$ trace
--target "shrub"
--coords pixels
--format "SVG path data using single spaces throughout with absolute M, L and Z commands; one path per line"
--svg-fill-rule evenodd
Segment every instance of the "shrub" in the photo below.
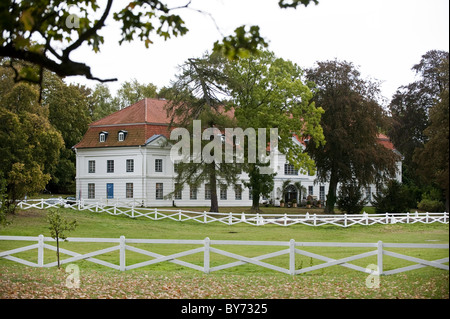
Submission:
M 338 194 L 337 205 L 340 210 L 346 213 L 351 214 L 357 214 L 361 212 L 367 201 L 363 197 L 363 193 L 360 186 L 358 185 L 356 181 L 349 181 L 351 182 L 345 183 L 341 186 Z
M 387 183 L 387 187 L 383 188 L 379 194 L 374 194 L 374 198 L 373 205 L 375 208 L 376 213 L 386 213 L 384 212 L 393 213 L 405 213 L 409 211 L 408 199 L 407 192 L 403 186 L 397 180 L 391 180 Z
M 421 210 L 429 212 L 441 212 L 445 211 L 445 206 L 442 202 L 437 200 L 432 200 L 428 199 L 424 198 L 426 199 L 422 199 L 420 203 L 418 204 L 418 208 Z

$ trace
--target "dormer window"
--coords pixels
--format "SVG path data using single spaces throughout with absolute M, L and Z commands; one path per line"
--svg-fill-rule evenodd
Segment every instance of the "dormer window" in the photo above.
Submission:
M 128 132 L 124 130 L 120 130 L 118 133 L 118 141 L 124 141 L 126 137 L 127 133 Z
M 99 136 L 99 141 L 101 142 L 105 142 L 108 134 L 109 133 L 104 131 L 100 133 Z

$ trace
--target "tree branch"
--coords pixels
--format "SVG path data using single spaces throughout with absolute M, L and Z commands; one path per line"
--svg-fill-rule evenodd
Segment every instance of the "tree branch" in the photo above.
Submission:
M 42 54 L 34 52 L 23 50 L 19 50 L 15 48 L 11 45 L 6 45 L 8 46 L 0 47 L 0 56 L 4 56 L 9 57 L 13 59 L 18 59 L 30 62 L 34 64 L 39 65 L 55 73 L 61 77 L 72 76 L 76 75 L 85 76 L 87 79 L 96 80 L 100 82 L 104 82 L 117 81 L 117 78 L 109 79 L 101 79 L 94 77 L 91 73 L 90 67 L 85 64 L 77 62 L 72 61 L 68 59 L 64 61 L 59 64 L 53 60 Z
M 113 0 L 108 0 L 108 2 L 104 12 L 101 18 L 96 22 L 94 26 L 82 34 L 80 36 L 77 41 L 76 41 L 64 50 L 63 49 L 62 61 L 69 60 L 69 55 L 73 50 L 77 48 L 82 44 L 88 39 L 94 35 L 95 35 L 98 30 L 102 28 L 111 8 Z

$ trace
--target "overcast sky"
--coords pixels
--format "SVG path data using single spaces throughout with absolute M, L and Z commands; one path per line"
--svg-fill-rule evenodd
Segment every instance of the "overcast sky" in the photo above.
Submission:
M 261 34 L 269 43 L 269 49 L 279 57 L 293 61 L 303 68 L 312 67 L 316 61 L 330 60 L 335 58 L 352 62 L 359 67 L 363 77 L 368 77 L 382 81 L 382 94 L 389 100 L 399 86 L 408 84 L 415 79 L 411 67 L 420 61 L 422 55 L 432 49 L 449 51 L 449 0 L 319 0 L 319 4 L 285 10 L 278 7 L 278 0 L 192 0 L 190 7 L 208 12 L 215 20 L 215 24 L 210 16 L 186 9 L 176 11 L 181 15 L 190 31 L 183 37 L 170 39 L 165 42 L 159 38 L 147 50 L 141 41 L 117 45 L 120 35 L 113 19 L 109 17 L 106 27 L 100 32 L 105 38 L 105 42 L 97 54 L 84 47 L 70 57 L 76 61 L 82 61 L 91 66 L 93 75 L 100 78 L 118 78 L 118 82 L 108 84 L 113 95 L 122 82 L 135 78 L 142 83 L 153 83 L 159 88 L 169 85 L 177 72 L 177 67 L 190 57 L 199 57 L 205 52 L 211 50 L 214 42 L 233 32 L 236 27 L 243 25 L 259 25 Z M 97 82 L 84 80 L 78 77 L 71 77 L 67 81 L 85 84 L 93 88 Z M 173 5 L 184 4 L 189 1 L 172 0 Z M 122 7 L 128 1 L 120 1 L 113 9 Z

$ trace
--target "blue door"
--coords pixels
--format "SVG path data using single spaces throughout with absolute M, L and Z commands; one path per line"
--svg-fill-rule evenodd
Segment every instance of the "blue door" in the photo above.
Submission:
M 112 183 L 107 183 L 107 198 L 110 199 L 114 198 L 114 184 Z

